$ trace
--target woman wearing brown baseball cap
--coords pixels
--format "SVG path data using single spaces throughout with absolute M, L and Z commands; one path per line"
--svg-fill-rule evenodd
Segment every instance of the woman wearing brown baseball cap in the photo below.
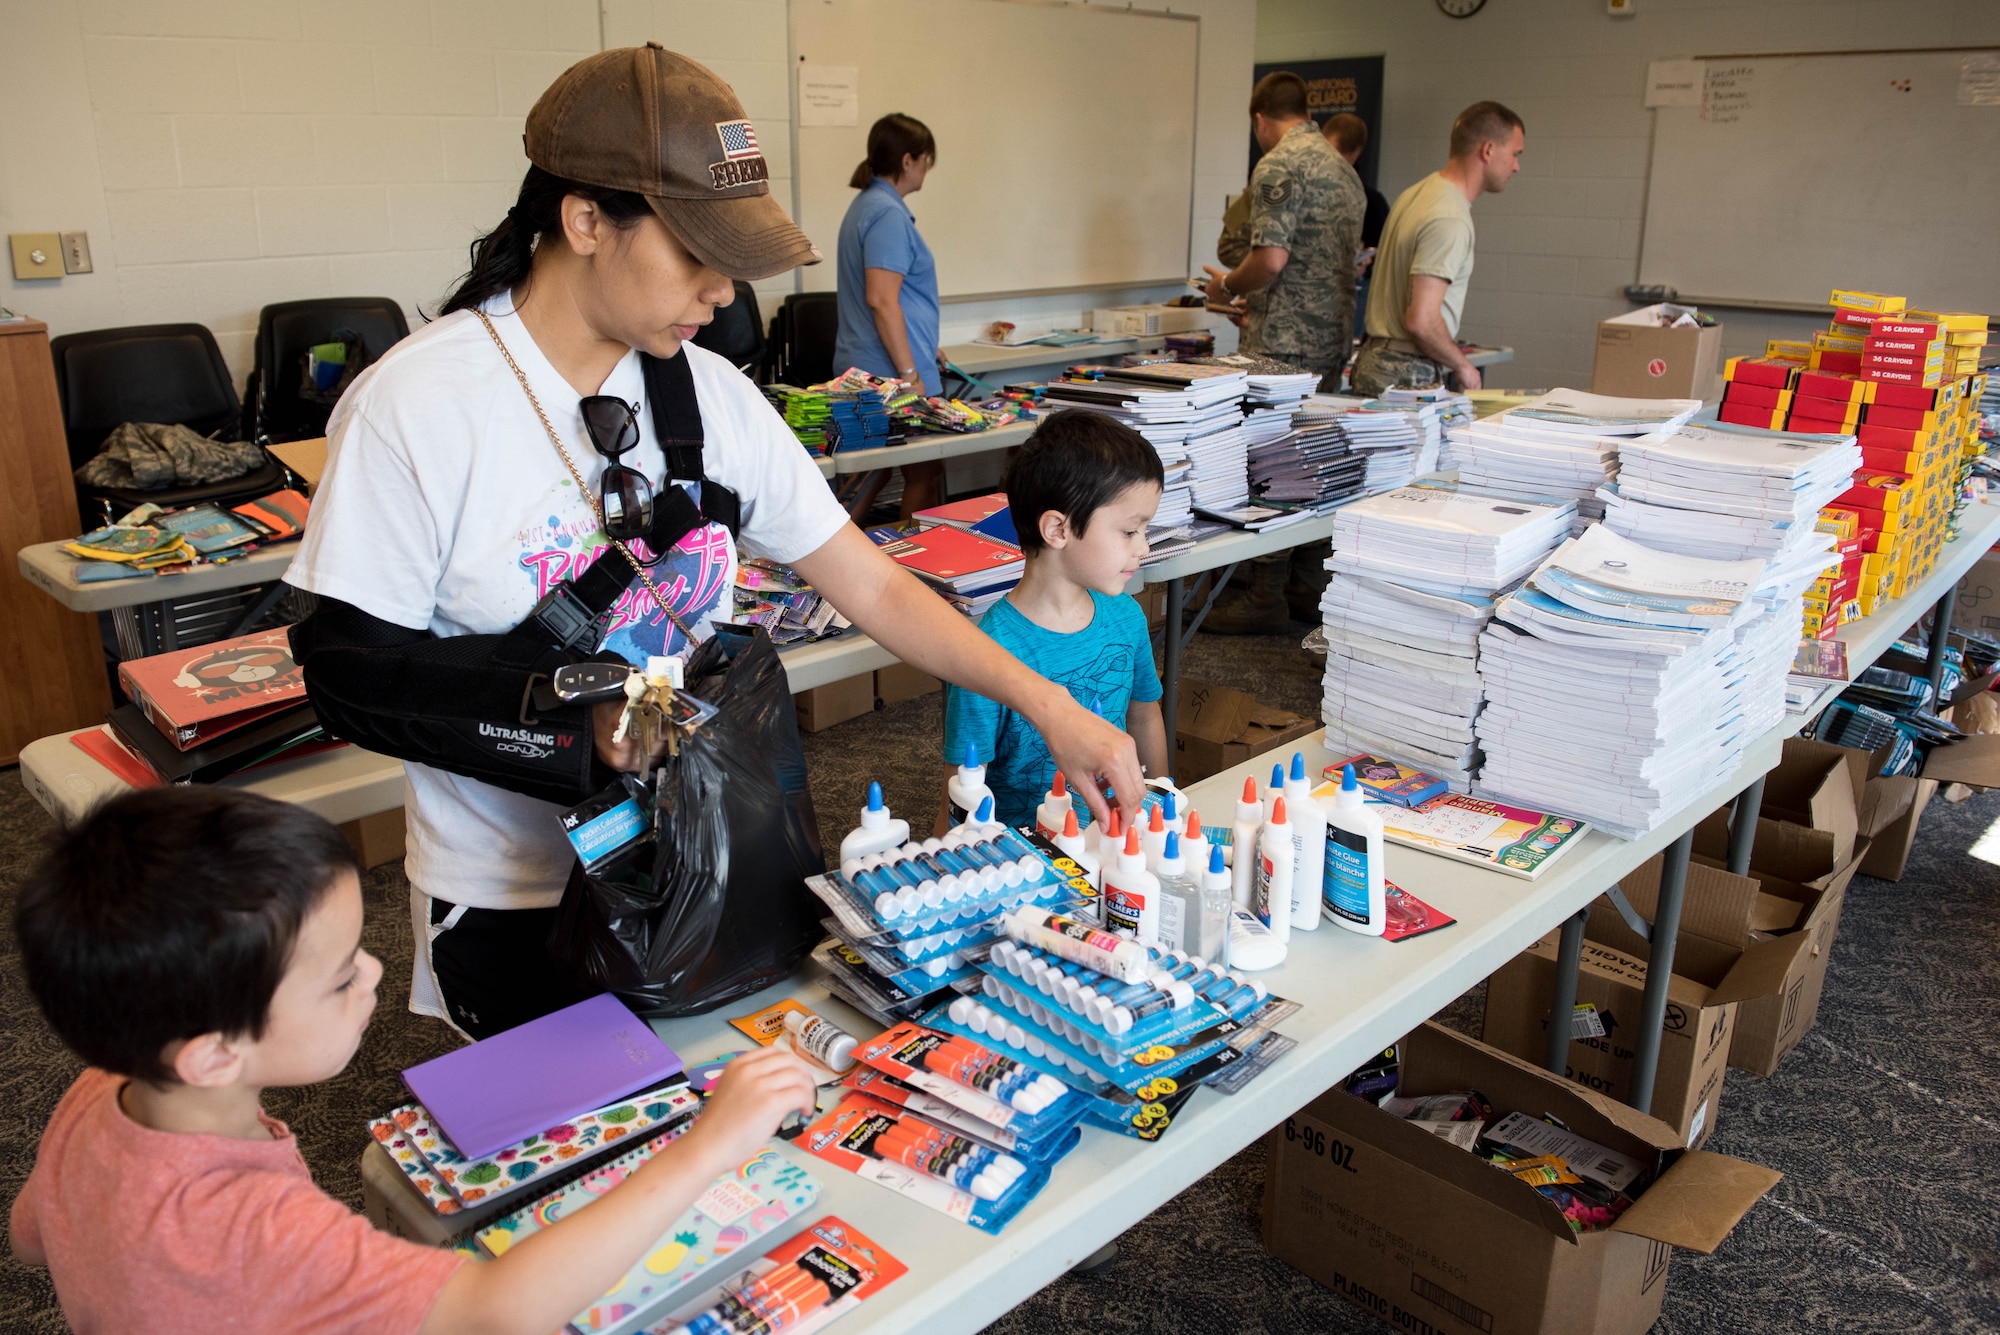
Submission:
M 543 948 L 573 859 L 556 816 L 640 762 L 632 741 L 613 743 L 617 705 L 530 707 L 532 677 L 576 657 L 679 655 L 730 612 L 737 548 L 792 565 L 850 619 L 904 661 L 1007 705 L 1033 724 L 1094 807 L 1103 782 L 1131 808 L 1143 786 L 1132 740 L 1013 658 L 883 554 L 849 521 L 807 454 L 748 378 L 690 341 L 742 279 L 766 278 L 821 257 L 771 197 L 758 135 L 729 86 L 699 64 L 652 44 L 589 56 L 561 75 L 529 112 L 524 143 L 531 164 L 514 207 L 473 248 L 471 270 L 435 321 L 382 356 L 343 397 L 329 424 L 330 461 L 288 582 L 320 595 L 320 610 L 293 633 L 314 702 L 335 734 L 406 760 L 409 877 L 418 950 L 411 1006 L 481 1037 L 568 1001 Z M 548 625 L 598 560 L 633 578 L 579 648 L 555 659 L 521 660 L 515 627 Z M 700 516 L 678 541 L 652 521 L 671 512 L 675 480 L 699 503 Z

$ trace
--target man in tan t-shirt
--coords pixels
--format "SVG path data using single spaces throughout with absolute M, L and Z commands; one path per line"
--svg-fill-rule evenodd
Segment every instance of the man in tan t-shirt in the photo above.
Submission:
M 1479 389 L 1482 379 L 1457 346 L 1457 332 L 1474 261 L 1474 231 L 1470 204 L 1485 192 L 1499 192 L 1519 169 L 1524 143 L 1524 124 L 1514 112 L 1495 102 L 1480 102 L 1464 110 L 1453 125 L 1448 164 L 1405 190 L 1391 209 L 1376 256 L 1365 316 L 1366 339 L 1351 372 L 1352 393 L 1373 397 L 1392 387 L 1419 387 L 1441 383 L 1446 372 L 1456 375 L 1459 389 Z

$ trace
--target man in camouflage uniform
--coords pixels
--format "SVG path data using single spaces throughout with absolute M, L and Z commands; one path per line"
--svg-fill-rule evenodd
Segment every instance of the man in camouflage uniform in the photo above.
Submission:
M 1217 252 L 1230 271 L 1208 267 L 1210 304 L 1227 310 L 1243 327 L 1241 351 L 1284 361 L 1321 374 L 1323 389 L 1336 390 L 1352 344 L 1356 266 L 1367 196 L 1359 177 L 1310 120 L 1304 81 L 1290 72 L 1276 72 L 1259 81 L 1250 100 L 1254 134 L 1262 152 L 1243 200 L 1233 202 Z M 1318 543 L 1255 559 L 1246 570 L 1243 593 L 1219 607 L 1203 624 L 1213 632 L 1231 635 L 1285 631 L 1289 617 L 1317 623 L 1329 544 Z
M 1247 222 L 1226 223 L 1218 253 L 1231 271 L 1208 267 L 1210 297 L 1242 317 L 1242 351 L 1288 361 L 1337 381 L 1352 343 L 1355 267 L 1367 197 L 1357 174 L 1324 139 L 1310 119 L 1303 79 L 1285 71 L 1260 79 L 1252 98 L 1253 132 L 1264 153 L 1253 172 L 1247 194 Z M 1245 210 L 1239 202 L 1231 211 L 1239 217 Z

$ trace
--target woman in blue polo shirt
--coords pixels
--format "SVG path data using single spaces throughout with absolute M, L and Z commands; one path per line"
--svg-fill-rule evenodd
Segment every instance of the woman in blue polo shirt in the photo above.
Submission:
M 874 123 L 868 135 L 868 157 L 856 169 L 849 186 L 860 192 L 846 213 L 839 232 L 837 266 L 839 324 L 835 349 L 835 370 L 851 367 L 901 380 L 912 389 L 934 397 L 943 391 L 937 363 L 940 306 L 935 263 L 904 200 L 921 188 L 937 154 L 932 133 L 920 120 L 894 112 Z M 903 517 L 942 502 L 942 462 L 904 465 Z

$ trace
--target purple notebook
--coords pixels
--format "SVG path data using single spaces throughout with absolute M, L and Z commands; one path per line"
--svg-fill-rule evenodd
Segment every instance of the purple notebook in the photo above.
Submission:
M 482 1158 L 566 1121 L 666 1079 L 683 1070 L 682 1060 L 614 995 L 606 993 L 405 1070 L 404 1081 L 465 1158 Z

